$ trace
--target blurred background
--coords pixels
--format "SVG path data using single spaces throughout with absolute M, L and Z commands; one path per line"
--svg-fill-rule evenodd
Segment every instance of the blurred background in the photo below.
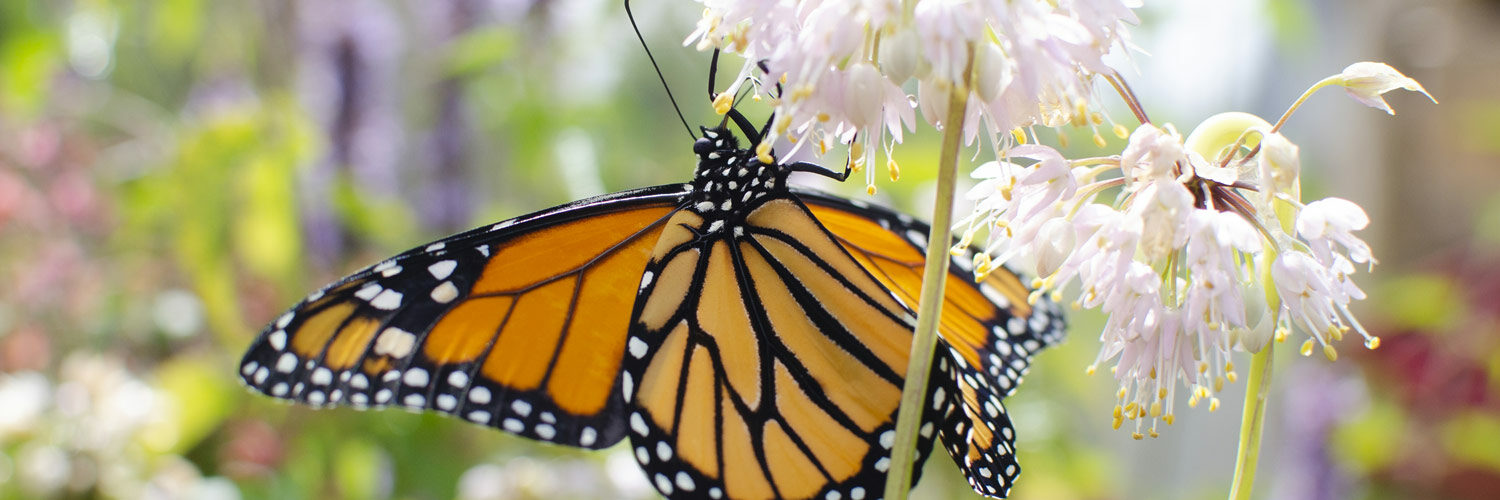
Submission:
M 235 371 L 241 352 L 263 325 L 310 290 L 378 259 L 448 233 L 595 194 L 686 179 L 693 164 L 689 144 L 617 2 L 610 0 L 144 0 L 0 0 L 0 498 L 356 499 L 652 498 L 654 493 L 623 449 L 592 453 L 543 445 L 433 415 L 291 408 L 241 388 Z M 1286 135 L 1301 145 L 1308 198 L 1337 195 L 1362 203 L 1375 222 L 1365 233 L 1380 262 L 1356 311 L 1384 345 L 1374 352 L 1344 344 L 1339 362 L 1295 356 L 1285 344 L 1278 359 L 1256 497 L 1283 499 L 1481 499 L 1500 491 L 1500 128 L 1500 1 L 1351 0 L 1194 2 L 1148 2 L 1134 40 L 1145 51 L 1120 64 L 1155 119 L 1188 129 L 1214 112 L 1239 109 L 1274 118 L 1308 85 L 1360 59 L 1387 62 L 1422 82 L 1442 105 L 1406 92 L 1389 97 L 1399 116 L 1390 118 L 1330 91 L 1315 96 L 1289 124 Z M 1226 388 L 1219 411 L 1188 410 L 1159 438 L 1137 442 L 1109 427 L 1114 381 L 1082 374 L 1096 353 L 1099 318 L 1077 313 L 1066 346 L 1041 355 L 1020 394 L 1006 401 L 1017 424 L 1023 473 L 1013 499 L 1192 499 L 1225 497 L 1234 458 L 1244 381 Z M 695 2 L 637 0 L 636 14 L 691 122 L 713 120 L 703 93 L 708 57 L 679 45 L 702 10 Z M 919 215 L 928 211 L 937 134 L 925 128 L 901 150 L 902 181 L 880 183 L 879 200 Z M 930 460 L 917 499 L 971 495 L 950 461 Z M 1087 132 L 1071 131 L 1076 155 L 1091 152 Z M 864 197 L 862 185 L 828 186 Z

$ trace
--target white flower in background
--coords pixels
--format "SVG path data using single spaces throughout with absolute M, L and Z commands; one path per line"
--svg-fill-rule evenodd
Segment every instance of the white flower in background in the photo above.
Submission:
M 726 112 L 744 83 L 753 85 L 756 97 L 769 96 L 777 117 L 762 155 L 768 156 L 771 143 L 781 137 L 822 154 L 838 145 L 847 146 L 852 167 L 866 169 L 866 182 L 872 192 L 878 153 L 884 152 L 886 165 L 894 179 L 899 168 L 890 159 L 891 148 L 903 140 L 903 131 L 914 129 L 916 107 L 928 123 L 939 126 L 954 89 L 969 92 L 965 137 L 971 143 L 982 129 L 995 145 L 1013 144 L 1010 133 L 1021 126 L 1099 125 L 1105 118 L 1091 109 L 1093 75 L 1111 71 L 1102 61 L 1107 53 L 1129 45 L 1125 25 L 1138 22 L 1133 11 L 1141 2 L 1130 0 L 1099 0 L 987 2 L 936 0 L 913 2 L 910 13 L 896 0 L 704 0 L 704 16 L 684 42 L 701 50 L 718 49 L 743 55 L 747 62 L 716 100 L 718 112 Z M 916 88 L 915 96 L 902 90 Z

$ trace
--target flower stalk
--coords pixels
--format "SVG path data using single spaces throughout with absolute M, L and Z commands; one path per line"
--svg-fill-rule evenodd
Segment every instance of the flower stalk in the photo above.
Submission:
M 905 500 L 908 496 L 913 469 L 912 464 L 929 382 L 930 365 L 934 354 L 940 315 L 943 304 L 943 291 L 950 261 L 948 245 L 939 243 L 952 241 L 952 215 L 956 186 L 958 152 L 961 144 L 969 92 L 968 71 L 964 81 L 955 83 L 949 94 L 946 117 L 942 123 L 943 137 L 937 175 L 937 187 L 926 253 L 924 275 L 917 312 L 917 325 L 914 334 L 896 424 L 896 435 L 891 452 L 891 468 L 887 478 L 884 498 L 891 500 Z M 972 51 L 967 63 L 972 70 Z
M 1257 465 L 1266 411 L 1275 344 L 1271 343 L 1252 355 L 1251 367 L 1242 417 L 1236 465 L 1229 500 L 1248 500 L 1251 496 Z

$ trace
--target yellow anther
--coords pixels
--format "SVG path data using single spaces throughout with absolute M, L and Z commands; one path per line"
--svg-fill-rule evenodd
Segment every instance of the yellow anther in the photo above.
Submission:
M 1162 405 L 1160 401 L 1156 401 L 1158 402 L 1153 402 L 1150 408 L 1150 416 L 1154 418 L 1160 416 L 1162 412 Z
M 1059 148 L 1067 148 L 1069 145 L 1069 140 L 1068 136 L 1062 133 L 1058 133 L 1058 138 Z
M 1188 404 L 1190 408 L 1196 408 L 1200 400 L 1200 399 L 1196 394 L 1189 398 Z
M 1123 423 L 1123 419 L 1119 418 L 1112 419 L 1112 429 L 1116 430 L 1120 429 Z
M 1212 412 L 1216 411 L 1219 407 L 1221 401 L 1216 397 L 1211 397 L 1210 400 L 1209 411 Z
M 1345 328 L 1333 327 L 1329 327 L 1328 332 L 1329 336 L 1335 341 L 1341 341 L 1346 330 Z
M 1158 399 L 1164 399 L 1167 397 L 1168 391 L 1166 388 L 1160 388 L 1158 391 Z
M 1018 145 L 1023 145 L 1027 143 L 1027 139 L 1026 134 L 1024 128 L 1018 127 L 1011 131 L 1012 137 Z
M 1133 432 L 1132 434 L 1132 438 L 1136 440 L 1141 440 L 1145 437 L 1139 432 Z
M 1208 363 L 1204 362 L 1205 361 L 1200 361 L 1197 366 L 1197 368 L 1200 374 L 1206 373 L 1209 367 Z
M 1159 434 L 1155 428 L 1153 428 L 1148 431 L 1151 438 L 1158 438 Z
M 1139 407 L 1135 416 L 1135 418 L 1144 418 L 1147 414 L 1147 410 L 1143 407 Z
M 1115 405 L 1113 409 L 1112 416 L 1116 419 L 1123 418 L 1123 408 L 1119 405 Z
M 1226 362 L 1224 369 L 1228 372 L 1232 372 L 1235 370 L 1235 366 L 1232 361 L 1230 362 Z M 1233 381 L 1231 378 L 1231 382 Z
M 1278 342 L 1284 342 L 1290 333 L 1288 329 L 1284 328 L 1277 328 L 1275 332 L 1275 337 Z
M 1225 375 L 1230 383 L 1234 383 L 1237 382 L 1237 373 L 1233 371 L 1228 371 Z
M 862 159 L 864 155 L 864 146 L 862 142 L 854 142 L 850 144 L 849 150 L 851 158 L 858 158 Z
M 1163 416 L 1163 420 L 1169 425 L 1173 425 L 1175 421 L 1175 415 L 1171 414 L 1172 413 L 1168 413 Z
M 1152 367 L 1148 374 L 1150 379 L 1156 379 L 1157 375 L 1156 367 Z
M 1127 389 L 1125 387 L 1121 387 L 1117 392 L 1117 399 L 1122 400 L 1128 395 Z
M 1226 379 L 1222 376 L 1217 376 L 1214 381 L 1214 391 L 1217 392 L 1222 391 Z
M 1133 418 L 1136 413 L 1138 406 L 1135 402 L 1131 402 L 1122 407 L 1125 413 Z
M 763 142 L 757 146 L 756 149 L 757 159 L 761 162 L 768 165 L 775 163 L 775 158 L 770 154 L 771 150 L 771 145 L 767 142 Z
M 1102 148 L 1107 146 L 1107 142 L 1103 136 L 1096 131 L 1092 136 L 1094 144 L 1098 147 Z
M 1380 338 L 1372 336 L 1366 340 L 1365 345 L 1368 349 L 1374 350 L 1379 348 L 1381 344 Z
M 1208 397 L 1210 394 L 1206 386 L 1195 386 L 1196 397 L 1203 398 Z
M 1126 139 L 1129 135 L 1129 130 L 1123 125 L 1119 124 L 1115 124 L 1113 128 L 1113 133 L 1120 139 Z
M 1304 356 L 1311 356 L 1314 346 L 1314 340 L 1309 337 L 1302 345 L 1299 350 L 1300 354 Z
M 893 182 L 899 180 L 900 174 L 900 170 L 899 166 L 893 158 L 889 158 L 887 163 L 887 167 L 889 171 L 890 177 Z
M 819 113 L 816 117 L 819 122 L 827 122 L 832 118 L 826 113 Z
M 875 185 L 873 184 L 869 184 L 866 189 L 867 193 L 867 194 L 872 196 L 876 194 L 877 190 Z
M 732 107 L 734 98 L 732 93 L 725 92 L 717 95 L 713 101 L 713 107 L 716 113 L 720 115 L 726 114 Z
M 1092 365 L 1087 366 L 1085 371 L 1086 375 L 1087 375 L 1091 376 L 1095 374 L 1097 368 L 1096 365 L 1090 364 Z
M 1323 349 L 1323 353 L 1329 361 L 1336 361 L 1338 356 L 1336 351 L 1334 347 L 1330 344 L 1326 344 Z

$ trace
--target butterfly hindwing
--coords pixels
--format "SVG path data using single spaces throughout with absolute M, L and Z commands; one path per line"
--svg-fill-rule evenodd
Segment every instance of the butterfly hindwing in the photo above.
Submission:
M 624 436 L 618 377 L 632 305 L 620 295 L 631 296 L 665 222 L 684 197 L 684 185 L 641 189 L 585 200 L 462 233 L 412 250 L 358 272 L 306 298 L 265 329 L 247 351 L 240 369 L 245 382 L 265 394 L 318 406 L 349 405 L 359 408 L 391 405 L 416 410 L 433 410 L 535 439 L 590 448 L 606 447 Z
M 971 251 L 953 257 L 944 293 L 945 303 L 939 327 L 942 343 L 939 350 L 955 368 L 943 383 L 941 398 L 950 405 L 941 436 L 945 447 L 962 468 L 975 491 L 1003 498 L 1018 472 L 1014 455 L 1014 432 L 1001 400 L 1013 393 L 1028 369 L 1031 355 L 1062 340 L 1063 326 L 1062 313 L 1055 303 L 1044 298 L 1035 304 L 1027 303 L 1028 290 L 1020 276 L 1006 268 L 996 269 L 976 283 Z M 888 209 L 808 190 L 793 190 L 858 262 L 903 301 L 914 308 L 919 296 L 929 227 L 924 223 Z
M 624 378 L 633 411 L 628 415 L 635 455 L 660 493 L 675 498 L 877 498 L 882 492 L 912 328 L 912 314 L 853 260 L 794 197 L 770 197 L 713 232 L 702 229 L 714 224 L 687 210 L 675 215 L 648 265 L 629 342 L 642 348 L 626 357 Z M 929 454 L 941 410 L 929 408 L 919 444 L 918 466 Z

